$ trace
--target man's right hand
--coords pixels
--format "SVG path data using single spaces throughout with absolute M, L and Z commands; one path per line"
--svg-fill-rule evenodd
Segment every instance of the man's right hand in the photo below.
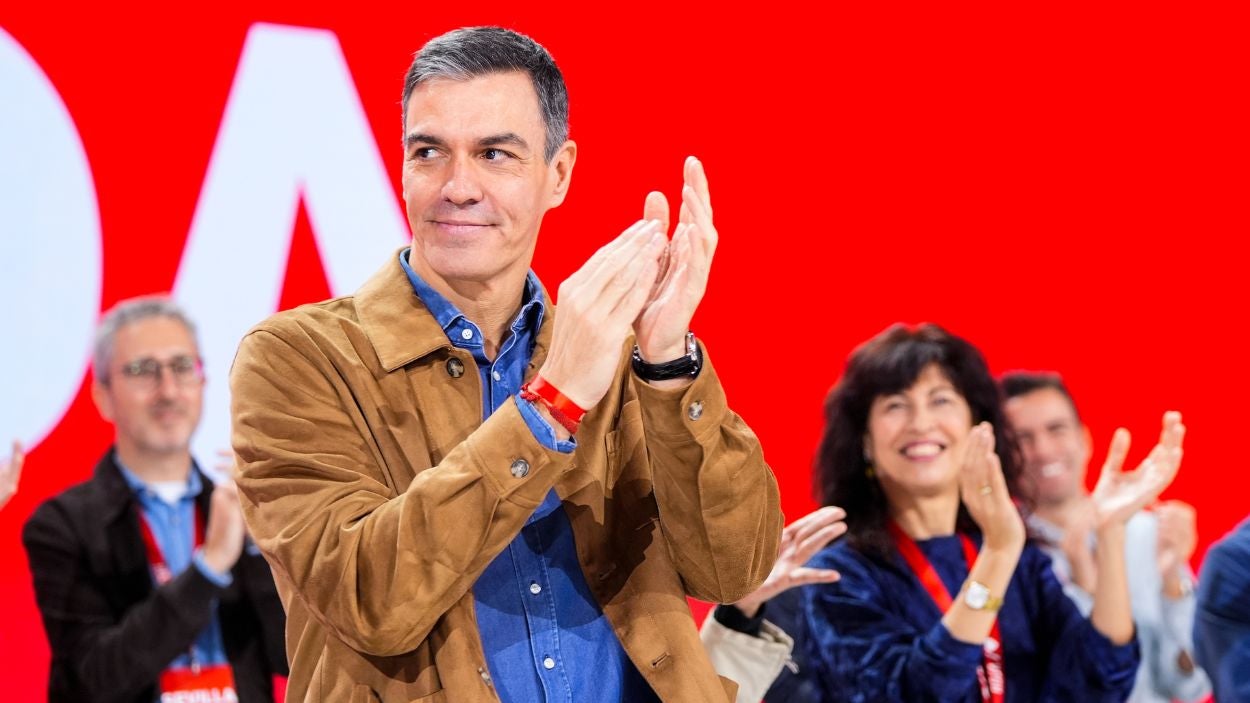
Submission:
M 243 550 L 246 531 L 236 486 L 232 479 L 217 484 L 212 493 L 203 549 L 204 562 L 212 570 L 221 574 L 229 572 L 238 560 Z
M 608 392 L 619 365 L 622 346 L 654 285 L 667 244 L 666 235 L 656 220 L 640 220 L 594 254 L 581 268 L 559 286 L 559 314 L 555 322 L 551 346 L 540 373 L 543 378 L 579 407 L 590 410 Z

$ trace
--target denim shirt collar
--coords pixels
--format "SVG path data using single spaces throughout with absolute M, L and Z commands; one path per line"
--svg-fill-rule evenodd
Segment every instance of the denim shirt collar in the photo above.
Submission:
M 410 248 L 403 248 L 399 254 L 399 261 L 414 291 L 427 308 L 453 344 L 463 348 L 478 347 L 482 346 L 482 335 L 476 323 L 470 320 L 449 300 L 426 282 L 413 270 L 408 261 Z M 512 333 L 517 333 L 527 329 L 535 335 L 541 326 L 546 308 L 540 283 L 531 269 L 527 274 L 521 309 L 511 326 Z M 456 330 L 470 330 L 471 336 L 465 337 Z

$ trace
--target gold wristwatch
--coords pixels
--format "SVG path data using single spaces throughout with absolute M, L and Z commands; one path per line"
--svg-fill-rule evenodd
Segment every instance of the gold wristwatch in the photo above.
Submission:
M 1001 608 L 1003 601 L 1001 597 L 992 595 L 990 589 L 983 584 L 974 580 L 969 580 L 965 586 L 962 598 L 964 603 L 973 610 L 995 612 Z

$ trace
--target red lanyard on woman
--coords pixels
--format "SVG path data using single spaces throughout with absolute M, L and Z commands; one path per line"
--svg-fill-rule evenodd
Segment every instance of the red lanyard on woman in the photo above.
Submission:
M 913 539 L 903 532 L 896 523 L 890 522 L 889 528 L 898 549 L 909 566 L 942 613 L 947 612 L 953 604 L 953 598 L 930 562 Z M 995 618 L 989 637 L 983 642 L 983 660 L 977 671 L 982 701 L 986 703 L 1002 703 L 1005 695 L 1005 680 L 999 624 Z M 975 546 L 967 535 L 959 534 L 969 572 L 978 554 Z

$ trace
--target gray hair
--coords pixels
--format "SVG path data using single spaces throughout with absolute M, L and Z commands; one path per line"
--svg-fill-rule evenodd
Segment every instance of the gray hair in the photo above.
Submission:
M 549 52 L 530 37 L 505 28 L 485 26 L 457 29 L 430 40 L 414 55 L 414 60 L 406 75 L 402 97 L 402 115 L 405 127 L 408 102 L 415 89 L 423 83 L 436 78 L 467 80 L 488 74 L 521 71 L 529 76 L 537 95 L 545 129 L 544 159 L 549 163 L 568 137 L 568 95 L 561 72 Z
M 92 367 L 95 378 L 101 382 L 107 381 L 109 365 L 112 361 L 116 334 L 124 327 L 142 320 L 157 317 L 172 319 L 183 325 L 191 335 L 198 349 L 195 326 L 185 312 L 172 298 L 162 295 L 153 295 L 131 298 L 117 303 L 103 316 L 97 328 L 94 341 Z

